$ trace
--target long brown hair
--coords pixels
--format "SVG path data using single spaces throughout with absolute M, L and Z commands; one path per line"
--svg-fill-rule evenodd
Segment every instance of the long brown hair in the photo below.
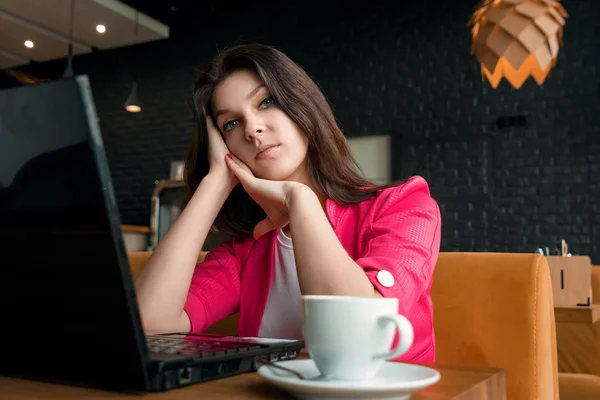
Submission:
M 276 103 L 301 129 L 308 139 L 307 166 L 315 186 L 330 199 L 340 204 L 356 204 L 369 198 L 384 186 L 375 185 L 362 177 L 349 149 L 345 138 L 335 119 L 330 106 L 320 89 L 304 70 L 279 50 L 262 44 L 244 44 L 231 47 L 218 54 L 205 69 L 199 72 L 193 89 L 194 135 L 188 154 L 184 170 L 186 192 L 189 198 L 209 171 L 206 113 L 212 113 L 212 98 L 215 87 L 235 71 L 249 69 L 257 73 L 269 90 Z M 251 199 L 242 186 L 238 184 L 227 199 L 215 220 L 213 229 L 230 236 L 244 236 L 251 235 L 256 224 L 265 217 L 264 211 Z

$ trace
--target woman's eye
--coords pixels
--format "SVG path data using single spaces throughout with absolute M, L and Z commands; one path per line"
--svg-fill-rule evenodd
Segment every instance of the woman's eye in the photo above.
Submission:
M 270 107 L 274 105 L 275 105 L 275 99 L 274 101 L 273 97 L 267 97 L 261 102 L 260 106 L 263 108 Z
M 231 130 L 237 125 L 238 121 L 234 120 L 226 122 L 223 126 L 223 130 L 225 131 L 229 131 Z

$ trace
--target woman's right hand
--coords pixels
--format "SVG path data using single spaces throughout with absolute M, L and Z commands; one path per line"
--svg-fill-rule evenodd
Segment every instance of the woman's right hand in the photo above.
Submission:
M 207 116 L 206 122 L 207 124 L 208 150 L 209 165 L 210 167 L 209 173 L 227 177 L 231 181 L 232 187 L 238 183 L 238 179 L 234 175 L 227 166 L 225 162 L 225 158 L 229 151 L 225 143 L 219 130 L 215 125 L 211 116 Z

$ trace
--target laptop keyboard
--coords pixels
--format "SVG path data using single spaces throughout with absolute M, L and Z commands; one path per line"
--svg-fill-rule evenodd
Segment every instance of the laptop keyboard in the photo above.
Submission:
M 147 337 L 147 344 L 150 351 L 156 353 L 184 356 L 216 356 L 229 354 L 242 353 L 262 348 L 262 346 L 248 343 L 242 343 L 213 340 L 182 340 L 171 338 Z

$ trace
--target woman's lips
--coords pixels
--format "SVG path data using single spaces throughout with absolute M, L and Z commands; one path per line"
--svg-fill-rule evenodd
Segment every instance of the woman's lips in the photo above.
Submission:
M 260 152 L 256 155 L 256 159 L 263 159 L 267 158 L 275 152 L 279 150 L 280 146 L 281 145 L 272 145 L 274 146 L 270 146 Z

